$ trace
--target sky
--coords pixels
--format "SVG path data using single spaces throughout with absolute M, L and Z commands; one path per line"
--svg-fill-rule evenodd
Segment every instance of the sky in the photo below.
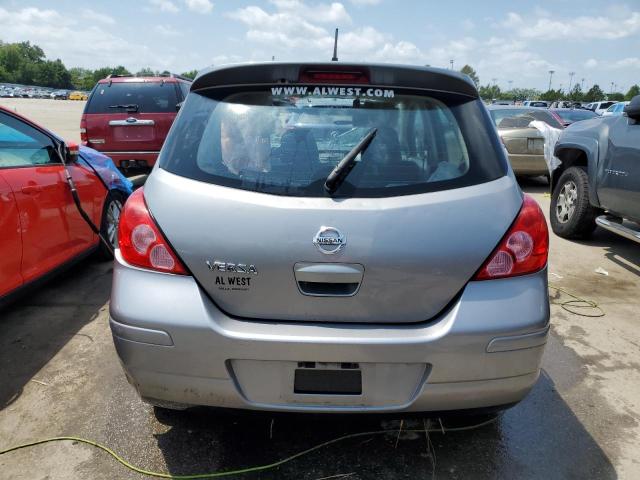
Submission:
M 635 83 L 640 83 L 640 0 L 617 1 L 597 0 L 470 1 L 448 0 L 344 0 L 340 2 L 301 0 L 94 0 L 90 2 L 77 0 L 0 0 L 0 40 L 5 42 L 30 41 L 42 47 L 48 58 L 60 58 L 67 67 L 93 68 L 123 65 L 133 72 L 143 67 L 181 72 L 213 65 L 251 61 L 329 61 L 332 54 L 334 28 L 340 28 L 338 55 L 341 61 L 387 62 L 435 66 L 459 69 L 467 63 L 477 71 L 481 84 L 497 83 L 503 90 L 512 87 L 548 89 L 550 70 L 554 70 L 551 88 L 568 88 L 570 82 L 580 82 L 586 89 L 596 83 L 605 91 L 625 91 Z

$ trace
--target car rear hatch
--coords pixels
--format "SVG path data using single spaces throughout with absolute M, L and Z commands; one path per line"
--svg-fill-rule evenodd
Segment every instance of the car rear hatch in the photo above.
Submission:
M 179 95 L 176 82 L 148 81 L 144 79 L 132 78 L 97 85 L 87 103 L 83 117 L 87 138 L 87 146 L 109 153 L 145 152 L 158 153 L 175 118 Z
M 385 323 L 423 322 L 436 316 L 454 300 L 502 238 L 519 211 L 523 199 L 514 178 L 506 175 L 506 162 L 492 126 L 472 87 L 459 77 L 432 70 L 372 66 L 365 74 L 371 86 L 298 84 L 293 90 L 279 90 L 276 79 L 253 86 L 234 87 L 230 77 L 251 78 L 292 76 L 297 83 L 301 67 L 245 66 L 215 71 L 195 82 L 196 93 L 190 94 L 161 153 L 160 164 L 147 181 L 144 194 L 149 209 L 176 252 L 210 298 L 225 312 L 236 317 L 263 320 Z M 327 175 L 372 128 L 378 133 L 341 186 L 329 195 L 323 187 Z M 322 135 L 314 138 L 315 129 L 286 121 L 307 108 L 313 108 L 313 116 L 322 127 Z M 413 77 L 418 84 L 433 86 L 433 91 L 411 90 Z M 336 124 L 335 134 L 326 135 L 327 124 Z M 323 106 L 313 106 L 319 97 Z

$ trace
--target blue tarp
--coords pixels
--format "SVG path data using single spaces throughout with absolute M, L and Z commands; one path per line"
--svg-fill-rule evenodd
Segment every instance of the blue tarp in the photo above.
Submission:
M 100 176 L 110 189 L 118 189 L 128 196 L 133 192 L 133 185 L 116 167 L 111 158 L 91 148 L 84 146 L 80 146 L 80 158 L 94 167 Z

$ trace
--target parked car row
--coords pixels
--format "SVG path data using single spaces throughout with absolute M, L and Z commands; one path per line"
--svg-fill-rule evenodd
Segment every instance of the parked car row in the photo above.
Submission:
M 600 101 L 598 102 L 594 102 L 586 104 L 583 108 L 594 111 L 596 114 L 601 115 L 610 107 L 617 102 L 611 101 Z
M 510 105 L 526 107 L 545 108 L 572 109 L 582 109 L 594 111 L 598 115 L 602 115 L 621 114 L 624 108 L 629 102 L 602 101 L 596 102 L 578 102 L 562 100 L 552 102 L 540 100 L 528 100 L 521 103 L 506 101 L 499 101 L 497 100 L 492 102 L 492 105 L 500 105 L 505 106 Z
M 596 149 L 594 158 L 612 170 L 596 208 L 611 211 L 610 223 L 636 217 L 603 201 L 608 193 L 626 190 L 637 199 L 637 183 L 616 182 L 616 176 L 635 175 L 636 126 L 640 115 L 640 96 L 626 110 L 627 116 L 594 120 L 597 114 L 577 109 L 494 106 L 487 112 L 472 81 L 454 71 L 393 65 L 268 63 L 210 68 L 193 82 L 179 77 L 110 77 L 97 83 L 84 109 L 81 134 L 83 142 L 115 157 L 121 167 L 154 164 L 161 146 L 163 154 L 144 187 L 131 195 L 121 211 L 104 188 L 99 194 L 90 170 L 74 171 L 80 185 L 85 174 L 93 222 L 105 222 L 105 234 L 112 242 L 115 211 L 119 217 L 110 310 L 112 336 L 126 376 L 144 400 L 161 408 L 184 408 L 195 405 L 287 411 L 332 412 L 421 411 L 507 408 L 523 399 L 536 382 L 549 329 L 547 266 L 549 243 L 546 219 L 537 203 L 522 192 L 510 171 L 500 137 L 515 167 L 535 173 L 545 139 L 530 132 L 533 120 L 577 135 L 565 142 L 568 151 L 555 149 L 567 170 L 552 174 L 557 218 L 585 208 L 574 169 L 600 171 L 580 156 L 593 154 L 593 142 L 609 135 L 609 153 Z M 30 200 L 48 191 L 18 174 L 5 185 L 0 199 L 19 213 L 0 218 L 9 226 L 0 230 L 26 256 L 42 255 L 15 234 L 26 217 L 20 208 L 51 208 L 42 219 L 80 225 L 64 198 Z M 8 174 L 37 164 L 36 174 L 47 174 L 64 146 L 52 135 L 7 111 Z M 96 247 L 96 239 L 79 227 L 76 234 L 87 237 L 68 257 L 74 259 Z M 16 283 L 29 278 L 12 258 L 5 258 L 0 272 L 13 272 Z M 257 248 L 256 232 L 269 232 L 273 241 Z M 49 257 L 65 250 L 51 246 Z M 59 171 L 45 179 L 59 182 Z M 587 149 L 574 148 L 582 139 Z
M 57 100 L 63 99 L 78 100 L 87 100 L 88 96 L 88 92 L 63 90 L 54 90 L 30 87 L 22 87 L 0 86 L 0 97 L 7 98 L 49 98 Z
M 602 117 L 603 116 L 622 115 L 626 106 L 629 105 L 630 101 L 622 101 L 624 102 L 619 102 L 615 103 L 608 108 L 607 109 L 607 110 L 602 113 Z
M 0 97 L 9 98 L 50 98 L 51 91 L 49 90 L 33 88 L 25 88 L 5 86 L 6 87 L 0 87 Z

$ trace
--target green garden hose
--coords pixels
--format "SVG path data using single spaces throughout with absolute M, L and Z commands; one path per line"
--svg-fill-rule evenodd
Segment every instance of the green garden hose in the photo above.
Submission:
M 269 464 L 218 472 L 187 475 L 174 475 L 167 473 L 150 471 L 137 467 L 130 463 L 108 447 L 99 443 L 82 438 L 69 436 L 48 438 L 16 446 L 0 451 L 0 456 L 22 449 L 28 448 L 47 443 L 69 441 L 90 445 L 104 451 L 125 467 L 137 473 L 152 477 L 179 480 L 190 480 L 225 477 L 258 472 L 276 468 L 315 451 L 348 439 L 385 434 L 408 432 L 419 433 L 439 432 L 443 433 L 465 431 L 480 428 L 496 421 L 498 417 L 494 417 L 486 421 L 474 425 L 450 428 L 443 427 L 440 422 L 440 428 L 410 429 L 391 429 L 357 433 L 345 435 L 319 444 L 315 446 L 280 460 Z
M 584 317 L 595 318 L 605 316 L 605 313 L 599 305 L 594 301 L 581 298 L 576 295 L 571 293 L 564 289 L 555 285 L 549 284 L 549 288 L 558 291 L 572 298 L 562 302 L 552 302 L 550 303 L 558 305 L 566 311 L 572 314 Z M 594 311 L 590 313 L 585 313 L 586 308 Z

